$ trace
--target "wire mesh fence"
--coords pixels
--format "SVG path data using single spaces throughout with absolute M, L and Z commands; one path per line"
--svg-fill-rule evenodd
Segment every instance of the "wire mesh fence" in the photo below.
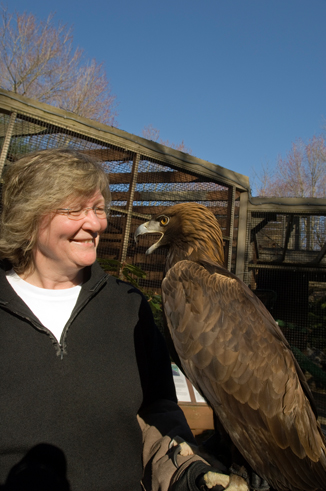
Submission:
M 305 375 L 316 401 L 322 422 L 326 424 L 326 275 L 325 242 L 326 244 L 325 214 L 293 213 L 293 209 L 283 213 L 255 211 L 249 212 L 247 238 L 247 281 L 278 323 L 289 343 Z
M 153 236 L 144 236 L 137 246 L 132 236 L 139 225 L 172 204 L 192 201 L 208 206 L 217 218 L 223 233 L 225 252 L 225 266 L 240 276 L 261 299 L 283 330 L 312 388 L 322 420 L 326 417 L 326 343 L 325 326 L 326 304 L 326 202 L 319 200 L 306 204 L 301 211 L 275 200 L 266 207 L 263 202 L 248 202 L 249 181 L 246 177 L 188 155 L 111 127 L 104 126 L 37 102 L 14 96 L 0 90 L 0 167 L 2 173 L 19 158 L 27 153 L 42 149 L 65 147 L 73 148 L 92 156 L 100 162 L 109 174 L 112 197 L 111 210 L 107 229 L 101 238 L 98 252 L 99 260 L 109 263 L 112 274 L 121 274 L 124 265 L 135 265 L 145 274 L 136 278 L 140 287 L 150 295 L 159 293 L 164 270 L 165 250 L 159 249 L 149 256 L 144 253 L 153 242 Z
M 17 107 L 12 107 L 10 112 L 0 106 L 0 142 L 4 167 L 3 172 L 16 160 L 25 154 L 36 150 L 69 147 L 85 153 L 100 161 L 109 175 L 112 198 L 110 216 L 107 230 L 102 237 L 98 252 L 100 258 L 139 266 L 146 274 L 139 285 L 145 289 L 159 289 L 163 275 L 164 251 L 158 251 L 151 257 L 144 254 L 146 247 L 146 238 L 137 249 L 132 236 L 138 225 L 167 207 L 176 203 L 194 201 L 203 204 L 211 209 L 219 221 L 225 239 L 226 265 L 229 269 L 235 269 L 237 243 L 238 203 L 240 190 L 244 190 L 242 183 L 238 187 L 216 172 L 213 165 L 207 170 L 207 165 L 198 159 L 109 127 L 108 133 L 103 133 L 103 125 L 96 129 L 96 123 L 87 120 L 80 123 L 80 118 L 69 116 L 64 111 L 56 110 L 54 114 L 49 114 L 49 107 L 43 113 L 44 105 L 36 105 L 25 104 L 23 97 L 15 101 Z M 206 176 L 209 169 L 212 176 Z

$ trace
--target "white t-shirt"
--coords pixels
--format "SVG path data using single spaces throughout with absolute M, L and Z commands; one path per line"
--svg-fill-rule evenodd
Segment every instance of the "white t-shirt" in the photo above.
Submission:
M 52 332 L 59 342 L 63 330 L 68 320 L 75 305 L 81 289 L 81 285 L 66 289 L 58 290 L 40 288 L 30 284 L 19 277 L 12 269 L 6 273 L 7 279 L 10 284 L 15 291 L 46 328 Z

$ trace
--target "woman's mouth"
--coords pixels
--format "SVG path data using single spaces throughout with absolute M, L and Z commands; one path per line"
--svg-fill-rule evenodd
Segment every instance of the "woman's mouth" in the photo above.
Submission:
M 81 244 L 93 244 L 95 243 L 95 239 L 87 239 L 81 240 L 75 239 L 71 239 L 71 242 L 73 242 Z

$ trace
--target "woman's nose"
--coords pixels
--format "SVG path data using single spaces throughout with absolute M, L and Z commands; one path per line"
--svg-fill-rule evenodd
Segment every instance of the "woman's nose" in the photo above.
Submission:
M 91 208 L 87 210 L 87 214 L 86 212 L 85 217 L 83 220 L 83 228 L 87 227 L 90 228 L 95 231 L 104 231 L 107 225 L 107 219 L 105 218 L 100 218 L 96 215 L 95 211 Z

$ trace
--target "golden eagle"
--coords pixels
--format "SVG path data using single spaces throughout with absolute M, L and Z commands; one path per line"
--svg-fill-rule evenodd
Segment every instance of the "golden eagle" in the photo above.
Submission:
M 313 398 L 302 372 L 282 332 L 268 311 L 254 293 L 239 279 L 222 266 L 224 261 L 222 232 L 215 217 L 205 206 L 194 203 L 185 203 L 168 207 L 156 217 L 138 227 L 134 237 L 150 233 L 161 234 L 161 238 L 146 251 L 148 255 L 161 246 L 168 246 L 165 277 L 162 283 L 163 304 L 168 327 L 183 369 L 190 381 L 208 402 L 218 420 L 244 458 L 256 473 L 278 491 L 326 491 L 326 442 L 317 419 Z

